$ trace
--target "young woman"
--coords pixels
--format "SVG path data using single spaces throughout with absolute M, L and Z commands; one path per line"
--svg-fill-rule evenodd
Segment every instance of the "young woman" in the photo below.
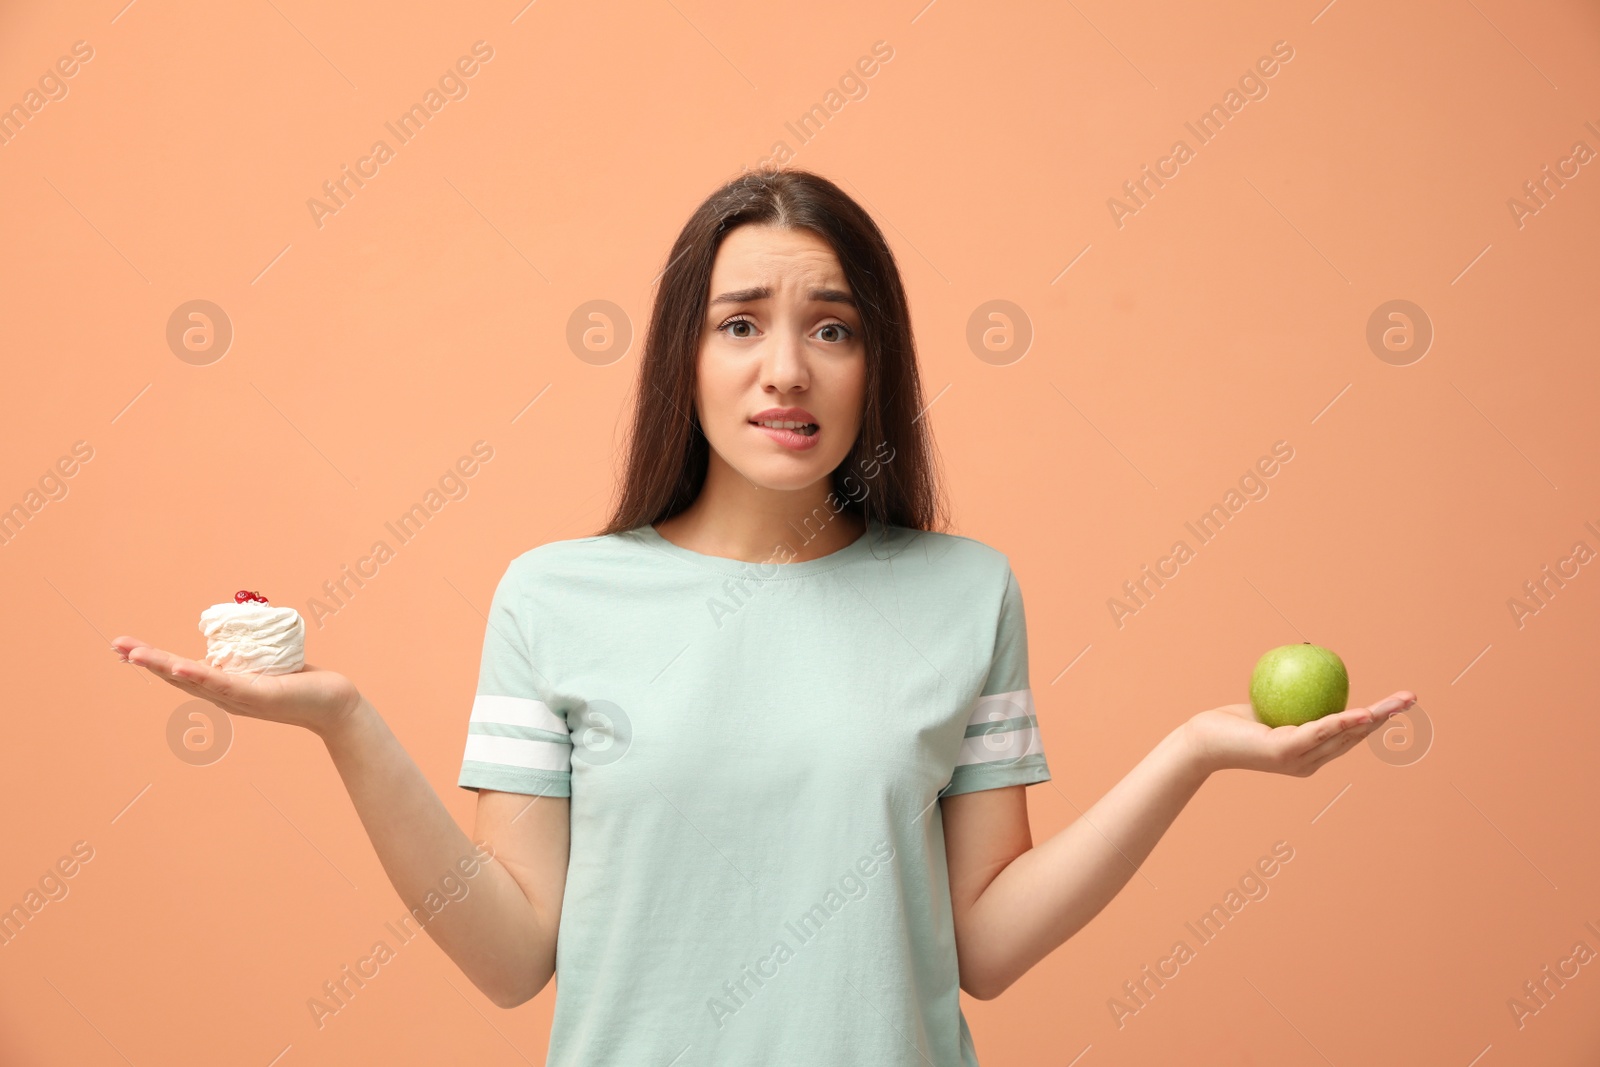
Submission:
M 791 170 L 735 179 L 702 203 L 673 246 L 646 334 L 624 481 L 613 516 L 600 534 L 541 545 L 513 559 L 494 593 L 459 784 L 477 790 L 476 849 L 370 703 L 345 676 L 312 666 L 286 676 L 234 676 L 121 636 L 113 647 L 125 659 L 230 712 L 307 727 L 323 738 L 395 890 L 416 910 L 445 874 L 472 869 L 469 893 L 428 917 L 426 930 L 486 996 L 509 1009 L 558 980 L 548 1063 L 608 1067 L 720 1064 L 970 1066 L 978 1062 L 957 992 L 989 1000 L 1092 919 L 1124 885 L 1209 774 L 1228 767 L 1308 776 L 1416 699 L 1407 691 L 1297 727 L 1267 728 L 1242 704 L 1201 712 L 1179 725 L 1083 817 L 1042 843 L 1031 842 L 1023 787 L 1050 778 L 1034 714 L 1021 590 L 1003 552 L 944 532 L 905 293 L 890 248 L 868 215 L 830 181 Z

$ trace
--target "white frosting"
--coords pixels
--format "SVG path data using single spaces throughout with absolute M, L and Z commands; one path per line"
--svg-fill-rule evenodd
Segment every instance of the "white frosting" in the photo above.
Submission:
M 206 663 L 227 673 L 283 674 L 295 672 L 303 668 L 305 626 L 302 618 L 294 608 L 249 601 L 215 604 L 201 613 L 199 627 L 207 640 Z

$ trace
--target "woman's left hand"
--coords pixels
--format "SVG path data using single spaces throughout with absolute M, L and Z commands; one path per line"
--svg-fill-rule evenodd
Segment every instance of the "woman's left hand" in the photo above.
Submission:
M 1250 703 L 1229 705 L 1195 714 L 1181 728 L 1199 765 L 1207 773 L 1228 768 L 1249 769 L 1305 777 L 1357 744 L 1394 714 L 1416 703 L 1416 694 L 1402 689 L 1369 707 L 1352 708 L 1296 726 L 1269 727 L 1257 719 Z

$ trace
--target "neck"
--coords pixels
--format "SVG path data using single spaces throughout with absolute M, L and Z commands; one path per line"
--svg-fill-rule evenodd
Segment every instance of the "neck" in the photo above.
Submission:
M 656 531 L 671 542 L 702 553 L 750 562 L 801 562 L 827 555 L 851 544 L 865 533 L 865 520 L 854 511 L 835 511 L 837 497 L 830 507 L 831 479 L 825 478 L 812 485 L 797 490 L 773 490 L 754 485 L 713 453 L 701 492 L 687 509 L 655 525 Z

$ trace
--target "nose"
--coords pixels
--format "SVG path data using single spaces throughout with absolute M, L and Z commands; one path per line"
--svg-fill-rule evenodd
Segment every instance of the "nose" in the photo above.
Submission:
M 783 394 L 805 389 L 809 384 L 809 367 L 804 338 L 797 337 L 792 329 L 776 330 L 773 340 L 766 345 L 761 364 L 761 385 L 764 390 L 771 389 Z

